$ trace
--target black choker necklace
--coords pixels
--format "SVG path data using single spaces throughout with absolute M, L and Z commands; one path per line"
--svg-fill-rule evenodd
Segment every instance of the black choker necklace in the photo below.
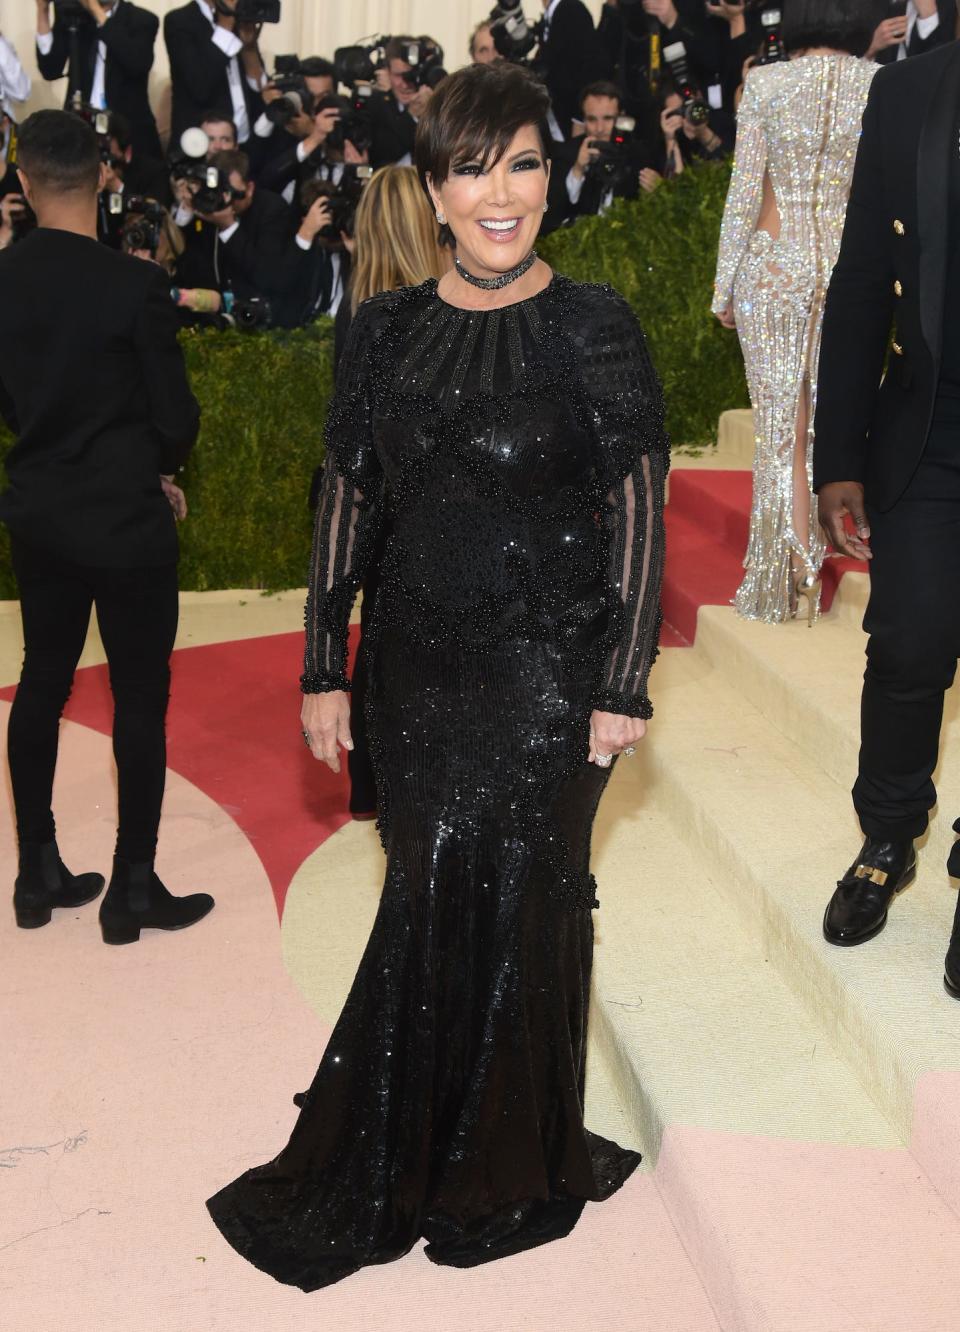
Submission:
M 458 257 L 454 259 L 456 270 L 463 279 L 475 287 L 485 290 L 495 290 L 500 289 L 512 283 L 526 273 L 537 259 L 536 251 L 531 251 L 529 255 L 518 265 L 511 270 L 494 278 L 479 278 L 468 272 L 461 263 Z

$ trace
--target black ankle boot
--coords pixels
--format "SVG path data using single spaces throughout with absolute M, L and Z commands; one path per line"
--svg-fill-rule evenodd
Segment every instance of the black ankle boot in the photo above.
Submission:
M 874 937 L 885 927 L 889 907 L 894 897 L 916 878 L 917 857 L 912 841 L 883 842 L 867 838 L 859 855 L 838 885 L 826 911 L 823 924 L 824 937 L 831 943 L 842 946 L 858 945 Z
M 199 893 L 180 898 L 170 894 L 153 870 L 152 862 L 133 863 L 115 856 L 111 881 L 100 908 L 99 917 L 104 943 L 123 944 L 138 941 L 143 928 L 175 930 L 190 926 L 206 916 L 214 905 L 214 899 L 209 894 Z
M 73 876 L 61 861 L 56 840 L 45 843 L 23 843 L 20 847 L 18 876 L 15 882 L 14 906 L 17 925 L 24 929 L 37 928 L 50 922 L 53 908 L 75 908 L 93 900 L 103 891 L 104 877 L 94 872 Z
M 955 999 L 960 999 L 960 897 L 958 897 L 950 941 L 944 964 L 944 985 L 948 993 Z

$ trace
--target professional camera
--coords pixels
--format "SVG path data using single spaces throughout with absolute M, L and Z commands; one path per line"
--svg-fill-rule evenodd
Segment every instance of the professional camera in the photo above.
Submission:
M 523 0 L 499 0 L 489 15 L 490 29 L 496 50 L 504 58 L 515 63 L 524 63 L 541 39 L 543 28 L 543 22 L 534 23 L 527 20 L 522 11 Z
M 700 126 L 708 123 L 710 112 L 707 103 L 699 96 L 687 63 L 687 53 L 684 44 L 678 41 L 663 48 L 663 57 L 669 68 L 682 101 L 682 115 L 692 126 Z
M 313 99 L 307 87 L 299 58 L 295 55 L 278 55 L 275 59 L 275 68 L 271 83 L 283 96 L 272 101 L 266 106 L 265 113 L 271 124 L 285 129 L 295 117 L 305 112 L 310 114 L 313 104 Z
M 184 131 L 181 137 L 179 148 L 170 155 L 169 162 L 170 173 L 174 182 L 186 181 L 199 187 L 191 191 L 191 200 L 194 211 L 198 214 L 211 214 L 219 211 L 232 201 L 235 195 L 225 174 L 207 161 L 209 138 L 202 129 L 194 127 Z
M 624 114 L 617 117 L 610 141 L 592 140 L 592 146 L 598 156 L 590 162 L 585 175 L 599 182 L 605 191 L 622 189 L 629 183 L 635 171 L 630 154 L 631 140 L 637 124 L 633 117 Z
M 155 200 L 135 196 L 130 198 L 126 205 L 127 216 L 123 226 L 122 237 L 122 247 L 126 252 L 137 251 L 146 251 L 155 259 L 162 239 L 164 225 L 167 214 L 165 208 Z
M 403 74 L 404 81 L 411 87 L 419 89 L 425 86 L 435 88 L 447 75 L 447 71 L 443 68 L 444 50 L 435 40 L 428 36 L 421 36 L 415 40 L 401 44 L 400 58 L 412 67 Z
M 230 291 L 223 293 L 223 315 L 228 324 L 241 331 L 257 331 L 271 326 L 273 320 L 271 304 L 265 298 L 258 296 L 242 299 L 237 297 Z
M 312 114 L 316 115 L 326 108 L 338 108 L 340 112 L 339 118 L 327 137 L 324 147 L 341 154 L 348 139 L 361 154 L 372 145 L 373 129 L 371 106 L 371 90 L 362 86 L 355 89 L 351 97 L 341 97 L 332 93 L 317 100 Z
M 306 214 L 319 197 L 326 197 L 332 220 L 318 232 L 317 238 L 329 248 L 340 245 L 341 232 L 352 237 L 354 233 L 356 211 L 364 189 L 373 175 L 373 168 L 367 165 L 348 164 L 345 168 L 339 184 L 333 189 L 328 182 L 316 180 L 307 182 L 300 191 L 301 205 Z
M 766 65 L 786 60 L 788 56 L 780 34 L 780 29 L 782 21 L 782 14 L 780 8 L 764 8 L 760 15 L 760 21 L 763 28 L 763 44 L 762 53 L 758 61 L 759 65 Z
M 358 84 L 368 84 L 372 82 L 378 68 L 384 67 L 384 42 L 379 36 L 368 43 L 335 49 L 333 60 L 336 82 L 355 90 Z
M 220 0 L 215 0 L 216 9 L 226 16 L 234 16 L 238 23 L 275 24 L 280 22 L 281 14 L 281 0 L 238 0 L 235 10 L 231 9 Z

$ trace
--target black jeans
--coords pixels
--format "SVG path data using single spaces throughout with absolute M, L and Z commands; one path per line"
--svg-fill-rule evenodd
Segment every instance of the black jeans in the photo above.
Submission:
M 91 608 L 94 604 L 106 653 L 114 702 L 113 744 L 118 774 L 118 855 L 135 862 L 152 861 L 155 853 L 166 770 L 165 722 L 170 680 L 169 662 L 178 623 L 177 564 L 137 569 L 81 567 L 13 540 L 13 564 L 20 590 L 25 646 L 24 666 L 8 723 L 8 752 L 19 842 L 47 842 L 56 835 L 51 800 L 58 745 L 59 720 L 71 690 L 76 666 L 86 639 Z
M 960 642 L 960 399 L 939 399 L 931 435 L 919 467 L 902 499 L 887 513 L 868 512 L 872 551 L 870 600 L 863 625 L 869 636 L 862 703 L 859 775 L 853 791 L 854 803 L 864 834 L 886 841 L 911 839 L 923 834 L 937 796 L 932 778 L 937 761 L 945 691 L 953 684 Z

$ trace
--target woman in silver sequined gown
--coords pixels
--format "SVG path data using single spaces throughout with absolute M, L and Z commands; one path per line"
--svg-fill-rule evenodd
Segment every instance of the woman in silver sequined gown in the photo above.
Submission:
M 423 1236 L 429 1259 L 447 1266 L 469 1267 L 563 1237 L 589 1201 L 607 1199 L 637 1166 L 639 1155 L 586 1130 L 583 1103 L 595 888 L 589 865 L 592 822 L 616 753 L 641 736 L 651 709 L 646 687 L 660 626 L 664 482 L 669 458 L 659 383 L 632 309 L 611 289 L 555 275 L 530 252 L 546 201 L 545 91 L 519 67 L 500 62 L 469 67 L 443 81 L 419 126 L 428 160 L 470 279 L 496 283 L 522 273 L 515 285 L 478 294 L 456 274 L 374 297 L 357 308 L 327 423 L 327 452 L 309 583 L 303 718 L 315 755 L 327 759 L 323 717 L 348 718 L 347 633 L 353 596 L 376 551 L 381 579 L 367 636 L 367 717 L 387 866 L 380 906 L 361 965 L 288 1143 L 278 1157 L 231 1182 L 207 1203 L 222 1233 L 247 1259 L 279 1280 L 311 1290 L 404 1254 Z M 490 217 L 522 232 L 507 245 L 477 229 Z
M 810 624 L 819 612 L 820 569 L 825 551 L 811 487 L 817 369 L 825 294 L 838 253 L 864 106 L 876 66 L 845 50 L 808 50 L 784 62 L 751 70 L 739 109 L 735 163 L 723 219 L 712 308 L 722 321 L 736 326 L 742 349 L 753 411 L 755 440 L 754 491 L 744 579 L 733 601 L 738 613 L 747 618 L 780 623 L 796 614 L 799 594 L 807 595 Z M 846 11 L 856 11 L 856 2 L 836 1 Z M 850 45 L 861 47 L 860 35 Z

